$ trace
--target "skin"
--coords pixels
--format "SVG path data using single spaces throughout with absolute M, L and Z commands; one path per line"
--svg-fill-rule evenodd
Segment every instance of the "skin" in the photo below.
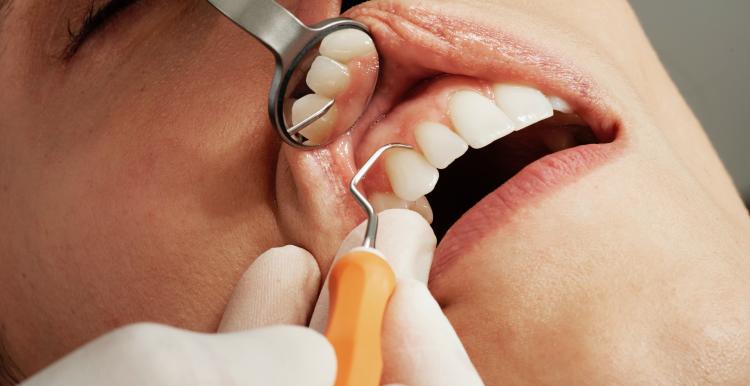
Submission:
M 324 273 L 342 238 L 363 217 L 344 189 L 359 157 L 356 138 L 346 137 L 326 149 L 306 153 L 282 147 L 266 119 L 266 94 L 273 62 L 270 53 L 203 2 L 144 2 L 89 40 L 71 60 L 60 59 L 67 42 L 68 20 L 80 20 L 90 2 L 81 0 L 62 2 L 27 0 L 4 5 L 0 31 L 0 169 L 0 315 L 7 351 L 24 374 L 32 374 L 80 345 L 116 327 L 140 321 L 152 321 L 204 332 L 216 331 L 233 288 L 256 255 L 273 246 L 294 243 L 312 252 Z M 430 284 L 486 384 L 685 384 L 746 384 L 750 376 L 750 289 L 749 278 L 750 220 L 731 182 L 701 128 L 662 67 L 625 1 L 523 1 L 418 2 L 416 7 L 481 19 L 539 44 L 575 63 L 595 80 L 606 103 L 623 128 L 607 161 L 526 205 L 477 240 Z M 333 1 L 284 2 L 307 23 L 336 15 L 340 5 Z M 362 16 L 367 9 L 398 10 L 401 2 L 372 1 L 351 13 Z

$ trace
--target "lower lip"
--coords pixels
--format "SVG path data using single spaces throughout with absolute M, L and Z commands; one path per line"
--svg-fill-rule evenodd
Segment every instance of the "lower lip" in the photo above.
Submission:
M 620 147 L 620 141 L 614 141 L 609 143 L 581 145 L 548 155 L 528 165 L 506 182 L 485 197 L 460 217 L 456 223 L 452 225 L 438 246 L 434 258 L 430 276 L 430 280 L 437 278 L 448 270 L 459 257 L 471 251 L 483 239 L 498 231 L 519 209 L 556 192 L 563 187 L 576 181 L 612 158 Z

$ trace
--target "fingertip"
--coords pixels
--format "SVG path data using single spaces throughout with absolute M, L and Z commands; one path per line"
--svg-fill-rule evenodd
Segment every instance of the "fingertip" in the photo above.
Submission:
M 415 279 L 422 282 L 427 283 L 437 240 L 433 230 L 424 218 L 414 211 L 402 209 L 391 209 L 379 213 L 379 230 L 377 240 L 377 247 L 387 258 L 399 280 L 408 279 Z

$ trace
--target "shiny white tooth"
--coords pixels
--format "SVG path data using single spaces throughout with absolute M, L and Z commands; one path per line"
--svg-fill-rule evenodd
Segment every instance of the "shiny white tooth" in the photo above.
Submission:
M 456 132 L 473 148 L 478 149 L 514 131 L 514 122 L 489 99 L 473 91 L 457 91 L 451 98 L 448 104 L 448 112 Z
M 552 116 L 553 112 L 551 104 L 545 95 L 539 91 L 533 88 L 525 86 L 508 84 L 494 84 L 493 89 L 495 99 L 495 103 L 515 122 L 516 130 L 524 128 Z
M 409 206 L 409 202 L 398 197 L 394 194 L 389 192 L 377 192 L 369 196 L 368 199 L 377 213 L 381 212 L 388 209 L 407 209 Z
M 427 222 L 431 224 L 434 218 L 432 209 L 426 197 L 423 196 L 415 201 L 408 204 L 408 209 L 412 210 L 420 214 Z
M 341 63 L 346 63 L 350 60 L 356 57 L 363 56 L 376 51 L 374 43 L 370 36 L 366 33 L 357 29 L 348 28 L 337 31 L 330 34 L 323 39 L 319 48 L 319 53 Z
M 393 191 L 399 197 L 408 201 L 414 201 L 432 191 L 437 183 L 439 175 L 438 170 L 434 167 L 420 154 L 417 151 L 409 149 L 393 149 L 386 154 L 385 161 L 385 169 Z
M 573 109 L 567 102 L 561 98 L 556 96 L 549 96 L 548 99 L 554 111 L 558 111 L 562 113 L 569 114 L 573 114 Z
M 423 122 L 417 126 L 414 133 L 416 141 L 422 153 L 429 162 L 438 169 L 443 169 L 449 165 L 467 151 L 468 147 L 467 143 L 458 135 L 445 125 L 435 122 Z
M 318 56 L 313 62 L 310 69 L 307 74 L 306 78 L 307 86 L 317 94 L 330 98 L 334 97 L 348 86 L 350 78 L 349 70 L 346 66 L 339 63 L 334 60 L 324 56 Z
M 337 107 L 334 105 L 327 113 L 301 131 L 299 132 L 310 140 L 309 145 L 325 143 L 328 140 L 337 117 Z M 296 125 L 322 108 L 330 99 L 320 95 L 314 94 L 309 94 L 293 102 L 292 108 L 292 124 Z

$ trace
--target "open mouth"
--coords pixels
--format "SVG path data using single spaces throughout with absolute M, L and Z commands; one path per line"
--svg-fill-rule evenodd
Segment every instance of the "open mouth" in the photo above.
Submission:
M 589 126 L 574 113 L 556 111 L 553 116 L 511 133 L 480 149 L 471 149 L 457 159 L 449 166 L 440 172 L 440 178 L 434 190 L 425 196 L 432 208 L 432 225 L 439 242 L 456 221 L 482 199 L 505 183 L 527 166 L 544 157 L 560 151 L 582 145 L 600 143 Z
M 609 142 L 612 138 L 598 138 L 589 125 L 560 97 L 546 95 L 534 87 L 509 83 L 493 83 L 478 79 L 453 75 L 441 75 L 420 83 L 381 120 L 372 125 L 361 145 L 368 149 L 390 142 L 412 143 L 414 150 L 403 149 L 393 150 L 385 156 L 381 168 L 367 182 L 367 188 L 376 211 L 394 208 L 408 208 L 418 212 L 431 223 L 439 241 L 448 231 L 463 215 L 472 210 L 482 210 L 480 201 L 502 187 L 520 172 L 540 159 L 555 160 L 558 152 L 571 151 L 579 146 Z M 552 172 L 545 165 L 544 172 Z
M 321 177 L 327 178 L 334 187 L 386 143 L 412 144 L 413 149 L 392 149 L 372 168 L 362 186 L 378 211 L 393 208 L 410 208 L 430 221 L 440 242 L 433 263 L 433 273 L 478 243 L 478 239 L 495 232 L 521 208 L 610 159 L 613 152 L 610 143 L 621 136 L 619 120 L 605 101 L 606 93 L 587 75 L 562 57 L 549 55 L 555 49 L 540 48 L 496 26 L 492 18 L 482 20 L 484 13 L 447 2 L 433 6 L 429 3 L 405 4 L 385 0 L 363 4 L 344 15 L 365 23 L 371 31 L 380 60 L 380 83 L 367 108 L 348 135 L 315 156 L 326 157 L 330 166 Z M 321 187 L 317 200 L 332 200 L 348 193 L 337 190 L 334 195 L 316 180 L 310 179 L 309 187 Z M 357 77 L 355 68 L 349 65 L 346 84 L 353 85 Z M 320 72 L 320 80 L 329 80 L 345 70 Z M 353 38 L 346 45 L 357 43 Z
M 395 1 L 356 7 L 349 15 L 367 24 L 373 35 L 382 62 L 381 83 L 368 109 L 352 133 L 356 165 L 360 165 L 382 144 L 398 142 L 412 145 L 415 149 L 392 149 L 370 172 L 364 186 L 376 209 L 407 208 L 418 212 L 431 222 L 439 241 L 433 266 L 433 273 L 475 245 L 479 239 L 496 230 L 519 209 L 612 158 L 613 148 L 608 145 L 621 135 L 619 120 L 606 103 L 605 94 L 589 76 L 564 59 L 548 55 L 544 49 L 526 43 L 523 38 L 475 20 L 479 12 L 466 13 L 459 9 L 404 7 Z

